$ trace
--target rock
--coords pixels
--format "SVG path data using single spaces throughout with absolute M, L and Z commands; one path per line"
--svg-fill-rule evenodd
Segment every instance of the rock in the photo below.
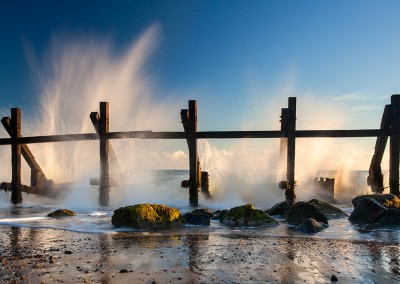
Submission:
M 160 204 L 135 204 L 137 205 L 122 207 L 114 211 L 112 218 L 112 224 L 117 227 L 129 227 L 145 229 L 152 228 L 162 228 L 174 226 L 178 226 L 182 225 L 185 221 L 178 209 L 170 207 Z
M 46 215 L 49 217 L 56 218 L 58 218 L 70 216 L 76 216 L 76 213 L 70 210 L 66 209 L 61 209 L 54 211 Z
M 183 217 L 187 223 L 195 225 L 210 225 L 210 220 L 213 215 L 209 209 L 197 209 L 190 212 L 184 214 Z
M 314 205 L 307 202 L 298 201 L 291 208 L 286 218 L 287 222 L 293 224 L 298 225 L 302 223 L 305 219 L 312 218 L 319 222 L 324 222 L 322 223 L 328 224 L 328 220 L 326 216 Z
M 270 215 L 278 215 L 287 216 L 287 214 L 292 206 L 293 206 L 293 203 L 290 201 L 286 200 L 276 204 L 265 212 Z
M 213 213 L 213 217 L 210 219 L 215 220 L 220 220 L 221 217 L 227 212 L 229 211 L 226 209 L 222 210 L 218 210 Z
M 324 223 L 316 221 L 315 219 L 311 218 L 307 218 L 298 226 L 296 228 L 297 230 L 302 232 L 305 233 L 315 233 L 320 231 L 328 227 L 328 225 Z
M 266 213 L 261 210 L 253 208 L 253 205 L 249 204 L 232 208 L 221 217 L 220 220 L 221 223 L 229 225 L 242 226 L 251 226 L 270 225 L 274 225 L 279 223 L 276 220 L 272 218 Z
M 311 199 L 313 200 L 308 201 L 308 203 L 313 205 L 322 213 L 326 216 L 328 220 L 331 219 L 336 219 L 348 217 L 348 215 L 340 209 L 334 206 L 324 202 L 320 201 L 316 199 Z
M 382 205 L 377 201 L 369 197 L 363 197 L 357 206 L 351 214 L 349 218 L 349 221 L 354 222 L 358 222 L 373 223 L 377 221 L 385 211 L 389 210 L 384 206 Z
M 382 205 L 383 205 L 389 208 L 400 208 L 400 200 L 396 195 L 392 194 L 382 194 L 378 195 L 365 195 L 359 196 L 353 199 L 352 202 L 355 209 L 363 198 L 370 198 L 375 200 Z
M 400 209 L 395 208 L 391 208 L 389 209 L 383 213 L 377 221 L 377 223 L 387 225 L 400 225 Z
M 336 275 L 332 275 L 331 278 L 331 282 L 337 282 L 338 280 L 337 276 Z

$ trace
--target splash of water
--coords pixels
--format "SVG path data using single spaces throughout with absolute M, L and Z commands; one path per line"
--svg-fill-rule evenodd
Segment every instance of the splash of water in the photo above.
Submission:
M 159 28 L 155 25 L 149 29 L 122 54 L 116 55 L 113 51 L 109 41 L 83 38 L 70 41 L 54 40 L 51 50 L 51 59 L 48 68 L 40 74 L 41 90 L 38 107 L 33 110 L 31 116 L 23 120 L 24 135 L 40 135 L 95 132 L 89 118 L 89 112 L 98 111 L 100 101 L 110 101 L 110 131 L 132 130 L 181 131 L 181 126 L 173 109 L 186 103 L 162 99 L 154 95 L 155 89 L 150 78 L 142 71 L 158 39 Z M 279 140 L 257 141 L 243 140 L 231 144 L 231 148 L 219 148 L 210 141 L 199 140 L 202 169 L 210 172 L 212 189 L 215 200 L 210 206 L 217 204 L 220 208 L 249 202 L 259 206 L 267 207 L 284 198 L 283 192 L 278 189 L 277 183 L 285 177 L 285 160 L 279 157 Z M 131 173 L 129 180 L 130 185 L 124 188 L 119 188 L 120 193 L 111 196 L 113 205 L 129 202 L 162 202 L 178 204 L 187 204 L 187 192 L 175 192 L 179 187 L 179 180 L 171 192 L 164 188 L 163 194 L 159 194 L 160 186 L 150 189 L 147 181 L 152 179 L 140 170 L 145 169 L 164 168 L 160 163 L 164 160 L 179 158 L 187 164 L 187 151 L 184 141 L 176 143 L 182 149 L 172 154 L 156 150 L 168 142 L 129 139 L 121 141 L 111 141 L 122 169 L 126 173 Z M 88 178 L 97 176 L 99 171 L 98 143 L 91 142 L 48 143 L 40 145 L 29 145 L 47 176 L 59 182 L 68 181 L 77 181 L 76 185 L 78 189 L 63 200 L 66 204 L 97 205 L 97 189 L 86 190 L 84 194 L 81 188 L 88 188 Z M 337 163 L 336 157 L 330 158 L 329 153 L 336 153 L 335 141 L 331 139 L 296 139 L 296 177 L 299 186 L 298 197 L 307 196 L 308 179 L 317 177 L 318 170 L 334 168 L 342 171 L 334 176 L 338 181 L 339 188 L 349 185 L 349 163 Z M 319 102 L 314 97 L 296 93 L 299 97 L 297 129 L 341 129 L 345 124 L 340 109 Z M 280 97 L 269 96 L 269 100 L 263 103 L 258 102 L 249 110 L 252 129 L 279 129 L 280 108 L 285 107 L 287 98 L 296 92 L 285 86 Z M 3 179 L 11 175 L 9 167 L 5 167 L 8 172 L 2 172 Z M 10 159 L 8 150 L 6 155 L 2 149 L 1 153 L 5 160 Z M 29 178 L 26 174 L 23 178 L 24 183 L 29 184 Z M 249 123 L 244 122 L 243 126 L 248 130 Z M 24 173 L 30 173 L 26 167 Z

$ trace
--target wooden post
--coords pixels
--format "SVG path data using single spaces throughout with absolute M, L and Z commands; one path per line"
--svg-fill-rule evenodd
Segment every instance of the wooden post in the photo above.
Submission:
M 287 130 L 289 118 L 289 109 L 287 108 L 282 108 L 281 111 L 281 129 L 280 148 L 280 153 L 279 151 L 280 159 L 280 163 L 283 163 L 286 159 L 287 161 Z M 288 183 L 283 181 L 281 181 L 285 183 L 280 184 L 284 187 L 285 190 L 287 188 L 286 184 Z M 283 175 L 282 177 L 279 178 L 283 178 Z
M 24 159 L 25 159 L 31 170 L 31 187 L 45 188 L 52 184 L 54 182 L 51 180 L 47 180 L 46 176 L 45 175 L 29 148 L 27 144 L 21 144 L 21 152 Z M 5 129 L 10 136 L 11 137 L 13 137 L 13 131 L 11 127 L 11 119 L 8 117 L 4 117 L 0 120 Z
M 288 184 L 285 192 L 286 200 L 290 201 L 294 203 L 296 197 L 295 192 L 295 143 L 296 121 L 296 97 L 289 97 L 288 102 L 288 108 L 289 114 L 287 128 L 287 180 Z
M 400 132 L 400 95 L 391 95 L 391 103 L 395 109 L 395 113 L 394 118 L 392 122 L 391 128 L 390 145 L 390 163 L 389 167 L 390 173 L 389 181 L 390 189 L 390 193 L 394 194 L 399 196 L 399 162 Z
M 117 181 L 121 179 L 123 175 L 122 172 L 121 167 L 118 161 L 115 153 L 111 144 L 110 142 L 109 145 L 109 174 L 111 174 L 111 179 L 110 184 L 111 186 L 111 183 L 117 184 Z M 99 122 L 100 116 L 98 112 L 93 112 L 90 114 L 90 118 L 95 129 L 98 134 L 99 132 Z
M 201 176 L 197 150 L 197 100 L 189 100 L 189 109 L 181 109 L 181 117 L 186 136 L 189 152 L 189 199 L 190 205 L 194 206 L 198 206 L 198 187 L 200 186 L 200 182 Z
M 109 131 L 109 102 L 100 102 L 100 111 L 99 126 L 98 130 L 100 138 L 100 177 L 99 198 L 99 202 L 100 206 L 109 206 L 109 194 L 110 190 L 109 175 L 109 158 L 108 160 L 109 152 L 109 140 L 105 136 Z
M 22 203 L 21 182 L 21 145 L 19 144 L 17 139 L 21 136 L 21 110 L 18 108 L 11 108 L 11 128 L 13 132 L 12 139 L 13 140 L 11 145 L 12 157 L 11 156 L 12 164 L 12 170 L 11 191 L 11 203 L 16 204 Z
M 381 167 L 381 163 L 384 153 L 387 142 L 388 136 L 378 136 L 376 140 L 375 148 L 373 157 L 372 157 L 369 170 L 369 174 L 367 180 L 367 184 L 371 186 L 372 192 L 376 192 L 381 193 L 384 191 L 383 176 Z M 395 113 L 395 109 L 393 105 L 386 105 L 383 113 L 381 122 L 380 129 L 388 131 L 393 121 Z

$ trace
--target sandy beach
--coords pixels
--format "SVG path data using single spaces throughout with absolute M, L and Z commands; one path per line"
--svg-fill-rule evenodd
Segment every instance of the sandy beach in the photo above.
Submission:
M 1 226 L 0 248 L 1 262 L 0 282 L 5 283 L 330 283 L 333 275 L 341 283 L 400 283 L 400 268 L 399 243 L 384 243 L 373 241 L 336 240 L 301 237 L 252 236 L 241 233 L 221 234 L 198 230 L 194 234 L 178 230 L 168 231 L 139 232 L 104 234 L 92 234 L 52 229 Z

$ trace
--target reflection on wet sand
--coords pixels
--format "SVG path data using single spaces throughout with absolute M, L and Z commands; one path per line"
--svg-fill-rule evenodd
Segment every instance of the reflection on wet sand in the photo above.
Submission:
M 50 229 L 21 228 L 1 226 L 0 249 L 2 268 L 0 275 L 0 282 L 45 283 L 63 282 L 74 283 L 90 282 L 105 283 L 132 283 L 132 278 L 137 283 L 161 282 L 184 283 L 237 283 L 250 282 L 259 283 L 272 282 L 279 283 L 308 282 L 327 283 L 334 274 L 340 281 L 358 283 L 368 281 L 383 283 L 400 281 L 399 248 L 398 242 L 336 240 L 301 237 L 279 237 L 254 235 L 232 229 L 230 235 L 198 231 L 194 233 L 182 230 L 104 234 L 89 234 Z

